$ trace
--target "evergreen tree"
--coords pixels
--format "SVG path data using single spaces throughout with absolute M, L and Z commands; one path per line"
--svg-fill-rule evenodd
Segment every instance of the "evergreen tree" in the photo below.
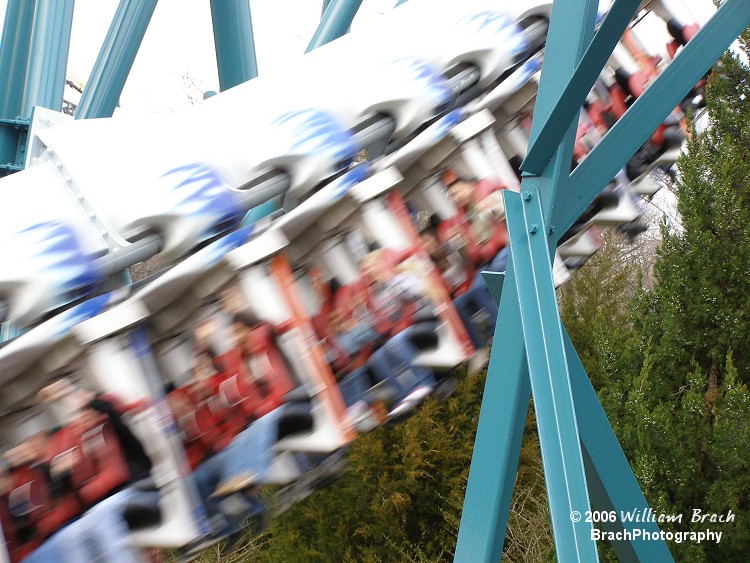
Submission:
M 367 435 L 359 437 L 350 447 L 347 474 L 327 488 L 317 491 L 273 522 L 265 546 L 252 554 L 252 560 L 280 562 L 343 561 L 451 561 L 453 557 L 485 377 L 463 377 L 455 393 L 446 402 L 428 399 L 418 412 L 401 424 L 382 427 Z M 503 560 L 514 562 L 543 560 L 552 550 L 552 537 L 534 420 L 529 416 L 514 496 Z
M 726 54 L 709 80 L 706 91 L 709 128 L 700 136 L 693 131 L 685 155 L 680 159 L 677 192 L 681 229 L 663 230 L 663 243 L 654 269 L 658 284 L 641 298 L 641 347 L 645 354 L 639 389 L 631 392 L 627 400 L 640 412 L 641 422 L 636 421 L 637 473 L 650 480 L 645 486 L 651 497 L 667 510 L 685 514 L 699 507 L 702 511 L 747 513 L 750 506 L 750 487 L 746 476 L 750 465 L 750 416 L 747 387 L 750 370 L 750 348 L 746 344 L 750 331 L 750 144 L 750 71 L 738 56 Z M 747 520 L 722 526 L 726 537 L 718 547 L 675 546 L 676 551 L 699 560 L 726 561 L 750 550 Z M 705 524 L 683 528 L 706 529 Z
M 671 543 L 669 547 L 676 561 L 742 561 L 750 551 L 750 396 L 747 386 L 750 372 L 750 270 L 750 70 L 737 56 L 726 54 L 708 81 L 706 92 L 708 129 L 700 136 L 692 132 L 685 155 L 680 159 L 676 191 L 680 224 L 677 228 L 662 227 L 662 241 L 654 267 L 655 284 L 649 289 L 632 288 L 631 281 L 638 278 L 637 264 L 623 267 L 618 241 L 608 236 L 603 250 L 575 277 L 560 297 L 561 315 L 650 505 L 658 513 L 683 514 L 683 524 L 663 525 L 665 530 L 700 531 L 710 528 L 724 533 L 720 544 Z M 723 524 L 691 523 L 692 509 L 726 514 L 729 509 L 737 516 L 735 522 Z M 745 40 L 741 47 L 748 53 Z

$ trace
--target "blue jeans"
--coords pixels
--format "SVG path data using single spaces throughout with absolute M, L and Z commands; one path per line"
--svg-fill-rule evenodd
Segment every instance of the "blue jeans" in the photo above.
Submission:
M 489 318 L 488 330 L 494 332 L 495 325 L 498 313 L 498 309 L 482 276 L 480 271 L 505 272 L 509 255 L 509 251 L 507 247 L 501 250 L 493 259 L 481 268 L 474 278 L 468 290 L 454 300 L 454 304 L 471 341 L 475 348 L 480 348 L 489 343 L 486 338 L 483 338 L 473 321 L 474 316 L 481 311 L 485 313 Z
M 220 507 L 221 499 L 210 497 L 219 485 L 232 477 L 248 472 L 253 473 L 259 476 L 258 482 L 262 483 L 267 476 L 274 454 L 272 448 L 278 437 L 278 423 L 284 407 L 281 406 L 260 418 L 235 437 L 225 449 L 205 460 L 193 471 L 192 478 L 200 498 L 204 503 L 211 516 L 223 517 L 226 521 L 220 533 L 231 534 L 241 530 L 237 519 L 224 513 Z
M 123 510 L 128 498 L 138 493 L 131 489 L 125 489 L 95 505 L 80 518 L 52 535 L 44 544 L 24 559 L 24 563 L 77 563 L 83 561 L 100 561 L 108 563 L 127 563 L 138 560 L 137 550 L 130 546 L 127 540 L 130 532 L 123 516 Z
M 374 352 L 368 363 L 374 375 L 379 382 L 386 381 L 393 386 L 396 392 L 396 401 L 400 401 L 418 387 L 426 385 L 434 386 L 436 384 L 434 375 L 431 369 L 420 366 L 414 366 L 412 362 L 420 352 L 416 345 L 410 340 L 411 328 L 410 326 L 388 340 L 383 347 Z
M 366 396 L 367 392 L 370 387 L 370 383 L 366 367 L 362 366 L 354 370 L 345 376 L 339 383 L 339 387 L 341 394 L 346 406 L 349 407 L 360 401 L 366 400 Z
M 222 481 L 245 472 L 257 474 L 261 483 L 268 477 L 268 471 L 274 457 L 273 446 L 278 439 L 279 420 L 283 412 L 284 406 L 282 405 L 255 421 L 246 429 L 234 438 L 232 442 L 220 453 L 224 458 L 223 477 Z

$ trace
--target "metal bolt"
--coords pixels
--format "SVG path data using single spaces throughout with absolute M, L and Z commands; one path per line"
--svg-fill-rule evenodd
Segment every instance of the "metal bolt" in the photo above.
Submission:
M 550 235 L 554 234 L 555 230 L 555 227 L 552 225 L 551 225 L 548 230 L 548 234 Z
M 530 233 L 533 234 L 537 233 L 538 229 L 538 227 L 536 224 L 532 224 L 529 230 Z
M 527 202 L 531 200 L 532 198 L 533 197 L 531 192 L 529 191 L 524 191 L 522 194 L 523 200 Z

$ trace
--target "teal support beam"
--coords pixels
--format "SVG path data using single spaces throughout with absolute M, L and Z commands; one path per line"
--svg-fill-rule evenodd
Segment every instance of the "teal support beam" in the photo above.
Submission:
M 0 119 L 0 178 L 4 176 L 23 169 L 26 155 L 29 124 L 29 120 L 19 119 Z
M 583 5 L 575 0 L 556 0 L 553 7 L 542 69 L 542 75 L 535 103 L 530 138 L 530 146 L 535 143 L 544 123 L 552 113 L 555 105 L 593 37 L 597 14 L 598 4 L 595 0 L 588 0 Z M 545 221 L 549 228 L 555 229 L 555 225 L 550 220 L 557 199 L 566 193 L 566 185 L 569 174 L 577 126 L 577 121 L 572 121 L 564 132 L 552 158 L 540 175 L 536 178 L 524 173 L 521 189 L 538 189 L 541 195 Z
M 501 557 L 530 392 L 528 358 L 523 334 L 519 330 L 521 315 L 514 261 L 512 257 L 505 277 L 487 275 L 487 281 L 493 296 L 502 291 L 497 324 L 477 431 L 455 555 L 456 562 L 497 562 Z M 593 32 L 597 2 L 590 0 L 582 7 L 580 3 L 559 1 L 554 4 L 548 40 L 547 57 L 535 111 L 550 113 L 552 103 L 560 94 L 562 82 L 555 87 L 555 78 L 567 81 Z M 570 162 L 575 129 L 566 132 L 567 147 L 563 142 L 562 156 L 556 155 L 558 167 L 550 169 L 550 180 L 567 179 L 568 164 L 562 166 L 559 162 Z M 575 530 L 573 534 L 562 534 L 578 540 Z M 555 514 L 560 513 L 555 499 Z M 571 548 L 567 545 L 564 549 L 567 554 Z
M 249 0 L 210 0 L 214 39 L 221 92 L 254 78 L 258 75 L 258 71 Z
M 504 194 L 511 253 L 507 276 L 486 275 L 493 297 L 501 290 L 499 315 L 480 415 L 455 556 L 457 562 L 497 562 L 501 554 L 529 395 L 533 394 L 558 559 L 562 561 L 597 561 L 592 524 L 580 525 L 588 509 L 616 510 L 619 522 L 602 524 L 603 530 L 657 532 L 653 523 L 626 522 L 621 514 L 647 509 L 647 504 L 567 335 L 562 331 L 552 279 L 551 260 L 555 242 L 733 40 L 750 22 L 750 4 L 741 0 L 726 0 L 712 19 L 573 173 L 569 173 L 578 111 L 586 93 L 610 53 L 598 53 L 597 48 L 607 50 L 619 36 L 633 2 L 620 0 L 603 34 L 592 44 L 597 1 L 555 0 L 531 134 L 531 146 L 551 143 L 553 148 L 533 149 L 530 172 L 524 172 L 520 194 Z M 664 542 L 634 538 L 612 544 L 623 561 L 672 561 Z M 578 64 L 587 48 L 587 61 Z
M 405 3 L 408 0 L 398 0 L 394 7 L 397 7 Z
M 506 531 L 524 428 L 531 392 L 523 336 L 519 329 L 521 321 L 514 268 L 510 260 L 503 284 L 496 327 L 480 413 L 454 559 L 455 563 L 496 563 L 500 560 Z M 500 291 L 499 278 L 487 280 L 494 295 Z
M 6 10 L 0 46 L 0 104 L 0 119 L 13 119 L 19 116 L 21 112 L 33 21 L 35 6 L 35 0 L 8 0 Z
M 329 5 L 331 0 L 323 0 L 322 4 L 321 17 L 324 15 Z
M 80 101 L 74 114 L 75 119 L 102 118 L 112 116 L 119 102 L 119 99 L 157 4 L 157 0 L 121 0 L 116 11 L 94 66 L 86 84 Z
M 521 194 L 505 192 L 506 219 L 510 241 L 511 257 L 516 273 L 517 298 L 520 306 L 523 335 L 543 463 L 557 556 L 560 561 L 598 561 L 596 544 L 592 540 L 592 523 L 584 517 L 577 519 L 571 517 L 574 512 L 584 516 L 590 507 L 585 471 L 565 351 L 562 327 L 558 312 L 545 224 L 538 192 L 526 190 Z
M 568 83 L 549 115 L 542 125 L 521 166 L 522 171 L 534 174 L 541 174 L 561 139 L 563 132 L 577 119 L 582 105 L 585 99 L 640 4 L 640 0 L 617 0 L 610 9 L 585 52 Z
M 673 110 L 701 77 L 706 73 L 732 42 L 750 23 L 750 3 L 746 0 L 725 0 L 711 18 L 615 124 L 581 164 L 571 173 L 567 190 L 571 195 L 557 211 L 554 220 L 557 234 L 562 234 L 567 230 L 642 144 Z
M 33 106 L 40 106 L 60 111 L 62 107 L 65 78 L 71 33 L 74 0 L 37 0 L 29 52 L 28 68 L 21 111 L 22 118 L 30 118 Z
M 321 19 L 321 20 L 314 34 L 307 47 L 306 52 L 309 52 L 346 34 L 363 0 L 331 0 Z
M 599 511 L 614 511 L 617 516 L 616 521 L 597 524 L 602 530 L 615 533 L 627 531 L 631 539 L 611 542 L 620 562 L 641 561 L 653 561 L 665 562 L 673 561 L 665 542 L 661 540 L 644 539 L 643 533 L 659 534 L 658 526 L 652 522 L 638 522 L 625 518 L 623 514 L 645 514 L 649 508 L 623 452 L 567 332 L 564 332 L 565 348 L 576 414 L 579 426 L 592 508 Z

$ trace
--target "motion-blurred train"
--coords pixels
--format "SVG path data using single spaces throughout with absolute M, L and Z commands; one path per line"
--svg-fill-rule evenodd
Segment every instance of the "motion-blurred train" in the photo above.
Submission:
M 358 434 L 405 416 L 428 395 L 449 389 L 452 371 L 467 362 L 477 364 L 492 338 L 497 311 L 480 271 L 503 271 L 508 252 L 502 190 L 518 190 L 551 6 L 537 1 L 508 3 L 503 14 L 489 1 L 460 2 L 413 0 L 384 17 L 378 29 L 345 37 L 304 56 L 292 71 L 258 78 L 208 100 L 188 112 L 141 122 L 107 119 L 77 122 L 38 107 L 33 117 L 26 170 L 0 180 L 0 294 L 4 344 L 0 349 L 0 516 L 5 547 L 0 561 L 149 560 L 157 549 L 175 549 L 186 560 L 223 538 L 237 538 L 247 521 L 262 522 L 266 509 L 256 495 L 260 487 L 275 487 L 289 503 L 340 474 L 346 447 Z M 668 179 L 684 138 L 684 106 L 673 113 L 563 238 L 555 256 L 555 281 L 558 286 L 601 245 L 596 225 L 615 225 L 635 237 L 641 230 L 638 197 L 652 195 Z M 664 64 L 644 51 L 635 29 L 628 31 L 581 110 L 572 167 L 582 160 Z M 651 6 L 665 22 L 673 55 L 698 29 L 660 2 Z M 150 276 L 133 283 L 127 269 L 158 255 L 160 264 Z M 701 84 L 683 105 L 700 108 Z

